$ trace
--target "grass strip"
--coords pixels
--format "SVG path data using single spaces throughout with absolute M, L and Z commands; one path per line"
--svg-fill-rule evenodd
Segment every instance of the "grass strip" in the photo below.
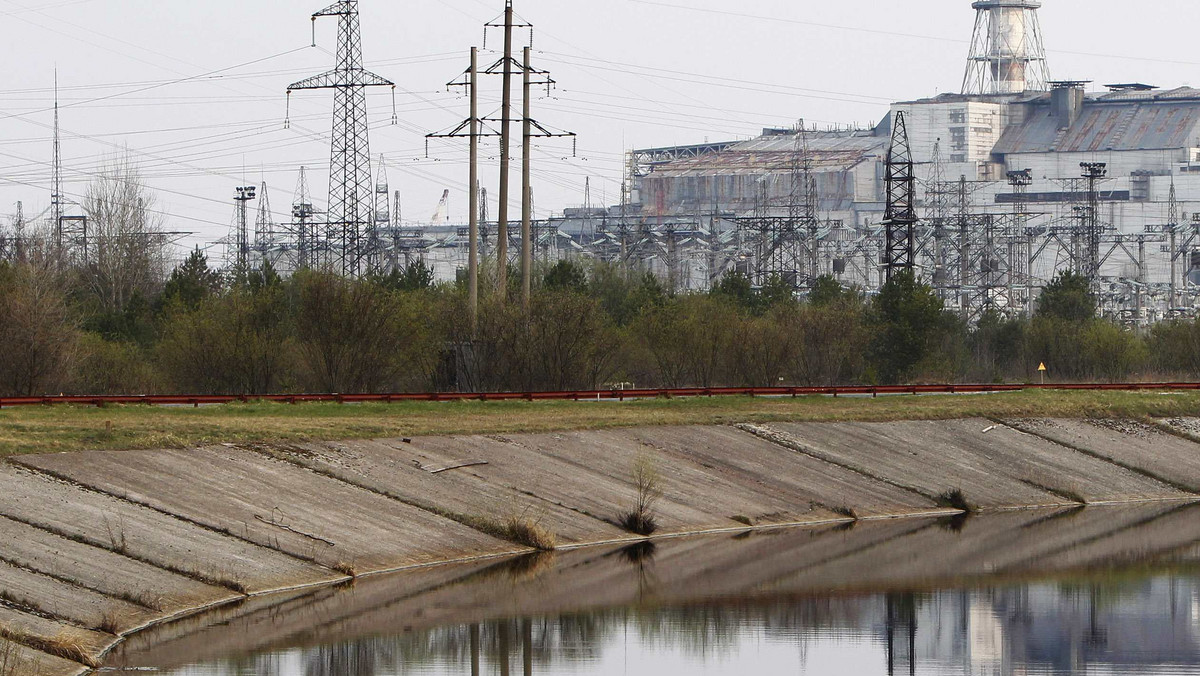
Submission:
M 656 399 L 621 402 L 609 401 L 407 402 L 391 404 L 283 404 L 256 402 L 196 408 L 184 407 L 114 406 L 102 408 L 65 406 L 0 409 L 0 457 L 35 453 L 192 447 L 214 443 L 291 442 L 450 435 L 531 433 L 644 426 L 792 422 L 939 420 L 974 417 L 991 418 L 1048 417 L 1079 418 L 1127 418 L 1200 416 L 1200 392 L 1124 392 L 1026 391 L 983 395 L 850 397 Z

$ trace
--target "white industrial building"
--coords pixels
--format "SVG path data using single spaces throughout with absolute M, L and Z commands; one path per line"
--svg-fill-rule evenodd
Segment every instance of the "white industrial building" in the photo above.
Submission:
M 961 93 L 895 103 L 874 129 L 770 129 L 750 141 L 636 151 L 630 157 L 630 200 L 643 218 L 688 217 L 725 224 L 765 223 L 764 215 L 806 214 L 821 223 L 800 246 L 823 252 L 808 269 L 795 270 L 797 281 L 833 272 L 870 289 L 879 281 L 875 255 L 886 199 L 885 168 L 893 121 L 903 113 L 918 182 L 918 210 L 924 215 L 922 272 L 944 286 L 946 300 L 966 306 L 1029 312 L 1038 289 L 1053 273 L 1079 262 L 1075 230 L 1086 220 L 1104 232 L 1095 261 L 1098 289 L 1107 296 L 1109 310 L 1141 323 L 1193 312 L 1199 241 L 1190 215 L 1200 212 L 1200 90 L 1185 87 L 1166 90 L 1136 83 L 1106 85 L 1107 93 L 1086 93 L 1086 83 L 1051 81 L 1037 17 L 1039 0 L 981 0 L 974 3 L 976 26 Z M 759 243 L 759 250 L 775 250 L 776 245 Z M 953 225 L 971 223 L 971 234 Z M 799 186 L 815 184 L 815 196 Z M 1085 162 L 1094 180 L 1083 179 Z

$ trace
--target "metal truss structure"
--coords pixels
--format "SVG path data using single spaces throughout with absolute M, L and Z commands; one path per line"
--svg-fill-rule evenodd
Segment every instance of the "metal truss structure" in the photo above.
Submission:
M 884 265 L 887 279 L 891 279 L 900 272 L 911 272 L 915 264 L 916 247 L 914 229 L 917 219 L 915 207 L 915 183 L 914 163 L 910 149 L 904 113 L 897 111 L 892 131 L 892 137 L 885 164 L 886 172 L 886 207 L 884 222 L 886 241 Z
M 977 16 L 961 93 L 967 95 L 1018 94 L 1027 91 L 1044 91 L 1049 87 L 1050 79 L 1040 22 L 1036 11 L 1042 6 L 1040 0 L 979 0 L 973 3 Z
M 363 68 L 362 45 L 357 0 L 342 0 L 312 15 L 314 22 L 321 17 L 337 17 L 339 26 L 336 65 L 333 70 L 295 83 L 288 87 L 288 93 L 301 90 L 334 89 L 334 106 L 329 185 L 329 208 L 321 244 L 316 250 L 319 265 L 348 276 L 356 276 L 373 271 L 373 247 L 378 243 L 373 210 L 374 187 L 372 183 L 366 91 L 368 87 L 383 86 L 394 87 L 394 83 Z

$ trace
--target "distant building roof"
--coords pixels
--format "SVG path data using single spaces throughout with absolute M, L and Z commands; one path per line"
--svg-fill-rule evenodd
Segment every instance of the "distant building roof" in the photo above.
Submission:
M 755 139 L 741 142 L 721 151 L 691 158 L 682 158 L 657 167 L 654 174 L 667 176 L 698 175 L 719 172 L 723 174 L 780 172 L 790 170 L 798 143 L 798 134 L 793 132 L 788 134 L 770 133 Z M 807 146 L 806 158 L 814 171 L 840 171 L 850 169 L 870 157 L 885 154 L 889 139 L 869 130 L 853 131 L 809 131 L 806 139 L 799 139 L 800 144 Z
M 1068 129 L 1059 129 L 1058 119 L 1051 114 L 1050 96 L 1046 94 L 1025 102 L 1029 106 L 1024 122 L 1008 127 L 993 151 L 998 154 L 1064 152 L 1087 152 L 1180 149 L 1195 145 L 1200 119 L 1200 89 L 1180 88 L 1168 91 L 1129 89 L 1088 97 L 1084 102 L 1078 118 Z

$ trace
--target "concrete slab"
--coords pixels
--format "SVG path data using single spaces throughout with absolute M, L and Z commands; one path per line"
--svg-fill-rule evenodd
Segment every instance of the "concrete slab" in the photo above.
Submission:
M 203 583 L 104 549 L 73 541 L 25 524 L 0 517 L 0 559 L 11 563 L 109 595 L 134 600 L 153 609 L 169 614 L 231 600 L 242 596 L 226 588 Z M 124 531 L 118 522 L 113 528 Z
M 120 635 L 142 626 L 162 616 L 159 612 L 78 586 L 67 584 L 46 576 L 0 562 L 0 598 L 19 608 L 24 608 L 70 622 L 89 629 L 105 633 Z
M 1009 421 L 1014 427 L 1027 431 L 1152 474 L 1193 492 L 1200 493 L 1200 445 L 1142 422 L 1126 420 L 1099 420 L 1027 419 Z M 1178 420 L 1170 424 L 1184 432 L 1188 430 L 1186 421 Z
M 851 508 L 859 517 L 893 516 L 936 509 L 932 501 L 913 493 L 770 442 L 733 427 L 689 427 L 685 428 L 645 428 L 616 433 L 641 445 L 657 449 L 669 457 L 687 461 L 738 484 L 743 492 L 771 494 L 798 506 L 815 505 L 828 509 Z
M 422 466 L 437 468 L 467 462 L 484 462 L 488 463 L 455 471 L 489 484 L 516 487 L 540 504 L 561 508 L 591 519 L 580 523 L 600 522 L 604 524 L 590 531 L 586 539 L 600 542 L 607 536 L 628 537 L 628 533 L 612 530 L 623 512 L 635 505 L 636 493 L 631 480 L 632 460 L 619 478 L 612 477 L 586 463 L 573 463 L 529 445 L 525 435 L 509 437 L 496 435 L 487 437 L 447 437 L 414 439 L 412 445 Z M 677 503 L 670 497 L 665 497 L 657 507 L 660 527 L 670 531 L 691 524 L 718 523 L 722 526 L 737 526 L 727 518 L 735 513 L 715 518 L 701 510 Z M 557 446 L 569 443 L 564 439 L 560 441 L 550 440 Z
M 511 551 L 513 546 L 450 520 L 382 496 L 254 452 L 221 446 L 186 451 L 100 452 L 21 457 L 16 461 L 181 517 L 219 531 L 329 567 L 362 573 L 444 560 L 466 554 L 479 555 Z
M 183 571 L 212 581 L 222 581 L 254 594 L 289 586 L 340 580 L 343 575 L 272 550 L 216 533 L 156 511 L 9 465 L 0 466 L 0 514 L 62 535 L 70 539 L 109 549 L 119 549 L 123 538 L 128 557 L 174 571 Z
M 484 479 L 470 467 L 433 474 L 430 470 L 445 467 L 412 444 L 406 444 L 399 440 L 277 445 L 260 445 L 257 449 L 334 476 L 344 481 L 380 492 L 414 504 L 429 506 L 455 514 L 501 520 L 515 514 L 527 517 L 555 534 L 560 545 L 626 537 L 624 531 L 604 521 L 527 495 L 527 487 Z
M 1188 495 L 1175 488 L 1107 462 L 1007 426 L 980 419 L 950 421 L 874 423 L 773 424 L 766 427 L 782 432 L 812 454 L 935 496 L 954 489 L 961 489 L 969 502 L 985 509 L 1063 505 L 1078 501 L 1097 502 L 1184 498 Z
M 0 674 L 7 676 L 74 676 L 90 671 L 83 665 L 27 648 L 0 638 Z
M 738 527 L 735 516 L 748 518 L 757 523 L 799 523 L 841 518 L 828 509 L 814 504 L 810 495 L 804 498 L 748 486 L 745 477 L 719 472 L 681 455 L 670 455 L 627 430 L 605 430 L 597 431 L 481 437 L 415 439 L 413 445 L 431 463 L 442 465 L 466 460 L 487 461 L 488 465 L 469 468 L 469 472 L 482 480 L 520 487 L 546 501 L 598 519 L 615 522 L 636 504 L 637 494 L 633 480 L 634 464 L 643 457 L 657 470 L 662 496 L 656 508 L 660 532 L 685 532 L 699 529 Z M 677 427 L 671 431 L 680 434 L 696 434 Z

